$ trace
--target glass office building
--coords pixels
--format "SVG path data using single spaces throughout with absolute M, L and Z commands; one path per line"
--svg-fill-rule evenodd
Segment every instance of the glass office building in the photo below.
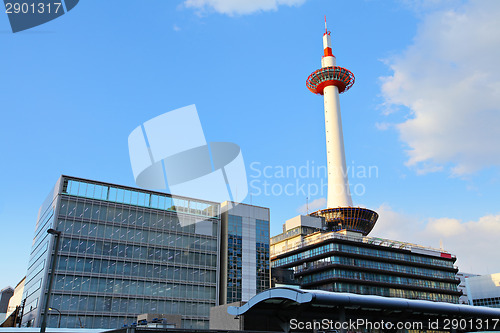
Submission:
M 222 237 L 221 272 L 221 281 L 220 296 L 221 304 L 242 301 L 247 301 L 256 294 L 270 288 L 269 225 L 269 209 L 267 208 L 244 204 L 235 205 L 231 202 L 223 202 L 222 206 L 222 226 L 221 231 Z
M 374 295 L 457 303 L 461 293 L 457 288 L 459 281 L 455 276 L 458 270 L 454 265 L 456 257 L 446 251 L 403 242 L 364 236 L 360 233 L 347 231 L 339 232 L 331 231 L 319 226 L 323 223 L 319 219 L 318 226 L 290 224 L 293 228 L 287 229 L 281 234 L 271 238 L 271 267 L 292 270 L 295 282 L 303 289 L 314 289 L 370 295 Z
M 220 204 L 201 200 L 173 196 L 166 194 L 71 177 L 61 176 L 54 188 L 40 208 L 34 235 L 23 297 L 26 301 L 23 323 L 28 326 L 40 326 L 49 277 L 53 273 L 54 282 L 49 306 L 60 311 L 61 316 L 54 310 L 48 312 L 48 327 L 56 327 L 60 318 L 61 327 L 116 328 L 135 322 L 138 314 L 149 313 L 177 314 L 182 316 L 182 327 L 187 328 L 208 328 L 209 308 L 219 303 Z M 46 233 L 50 227 L 62 232 L 56 268 L 50 267 L 54 251 L 55 237 Z

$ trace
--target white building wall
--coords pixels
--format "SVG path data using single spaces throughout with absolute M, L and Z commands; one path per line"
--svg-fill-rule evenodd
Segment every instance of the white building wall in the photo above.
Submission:
M 474 300 L 493 298 L 500 298 L 500 272 L 495 274 L 485 275 L 467 278 L 466 281 L 467 294 L 469 302 L 472 306 Z
M 287 231 L 300 226 L 312 227 L 317 228 L 321 228 L 322 226 L 322 221 L 320 217 L 316 217 L 307 215 L 299 215 L 295 217 L 290 219 L 285 222 L 285 230 L 283 231 Z
M 467 278 L 479 276 L 480 275 L 462 272 L 459 271 L 456 275 L 456 277 L 460 279 L 460 283 L 458 287 L 458 290 L 462 292 L 462 296 L 459 297 L 459 303 L 462 304 L 469 304 L 468 295 L 467 296 L 466 280 Z

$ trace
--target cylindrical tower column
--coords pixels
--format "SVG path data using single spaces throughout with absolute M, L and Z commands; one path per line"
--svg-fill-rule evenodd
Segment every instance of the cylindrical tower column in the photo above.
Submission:
M 338 88 L 334 85 L 330 85 L 325 87 L 323 91 L 324 97 L 325 124 L 326 134 L 327 162 L 328 182 L 327 208 L 354 206 L 353 205 L 349 189 L 348 176 L 346 165 L 341 116 L 340 110 L 339 95 Z
M 348 175 L 346 166 L 341 117 L 339 97 L 339 91 L 335 82 L 329 82 L 323 89 L 325 118 L 327 158 L 328 184 L 327 208 L 352 206 L 352 200 L 349 189 L 348 179 Z M 324 55 L 322 58 L 322 68 L 336 67 L 336 59 L 332 52 L 331 37 L 325 26 L 325 32 L 323 36 L 323 41 Z
M 336 59 L 332 52 L 330 32 L 325 31 L 323 38 L 324 55 L 322 58 L 322 68 L 313 73 L 308 79 L 307 84 L 309 89 L 315 93 L 324 95 L 325 124 L 326 134 L 327 162 L 328 182 L 327 208 L 340 207 L 347 207 L 353 205 L 349 189 L 348 178 L 348 174 L 346 166 L 341 117 L 339 98 L 339 93 L 344 91 L 350 88 L 354 82 L 354 77 L 351 72 L 343 68 L 336 66 Z
M 378 218 L 378 213 L 365 208 L 354 207 L 349 189 L 348 178 L 345 156 L 339 98 L 339 94 L 349 89 L 355 83 L 354 75 L 348 70 L 336 65 L 336 59 L 332 52 L 330 32 L 326 28 L 326 17 L 325 20 L 325 32 L 323 36 L 323 42 L 324 54 L 322 58 L 322 68 L 315 71 L 308 77 L 306 84 L 309 90 L 314 93 L 323 95 L 324 101 L 327 159 L 328 183 L 327 208 L 313 213 L 311 215 L 324 217 L 327 224 L 328 230 L 335 231 L 347 230 L 366 235 L 371 231 Z

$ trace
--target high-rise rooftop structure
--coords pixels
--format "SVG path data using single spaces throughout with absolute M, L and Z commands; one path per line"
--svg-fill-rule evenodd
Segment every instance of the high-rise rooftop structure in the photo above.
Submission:
M 345 155 L 339 97 L 339 94 L 348 91 L 353 85 L 355 81 L 353 73 L 347 69 L 336 65 L 336 58 L 332 52 L 331 33 L 327 29 L 325 16 L 325 32 L 323 36 L 323 44 L 324 54 L 322 58 L 322 67 L 314 72 L 307 78 L 306 85 L 311 92 L 322 95 L 324 99 L 325 124 L 326 134 L 327 162 L 328 185 L 327 208 L 311 214 L 317 216 L 321 216 L 325 218 L 327 228 L 332 231 L 343 230 L 349 230 L 359 232 L 366 236 L 372 229 L 378 218 L 378 214 L 371 210 L 359 207 L 354 207 L 349 189 Z
M 325 20 L 325 32 L 323 36 L 323 47 L 322 68 L 312 73 L 305 82 L 309 90 L 324 97 L 328 182 L 327 208 L 319 210 L 307 216 L 300 216 L 285 222 L 283 233 L 271 238 L 270 246 L 271 268 L 282 270 L 287 269 L 293 271 L 294 283 L 305 289 L 320 289 L 330 291 L 398 297 L 457 303 L 460 292 L 456 289 L 459 282 L 455 275 L 458 270 L 454 265 L 457 257 L 446 251 L 403 242 L 372 237 L 367 237 L 378 219 L 378 214 L 371 210 L 359 207 L 353 207 L 347 176 L 339 98 L 339 94 L 349 90 L 354 83 L 354 75 L 348 70 L 336 65 L 336 59 L 332 52 L 331 33 L 327 30 Z

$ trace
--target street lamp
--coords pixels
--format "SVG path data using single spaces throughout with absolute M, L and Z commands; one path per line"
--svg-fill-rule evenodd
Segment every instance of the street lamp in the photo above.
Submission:
M 48 286 L 46 300 L 41 324 L 40 333 L 45 333 L 46 329 L 47 321 L 47 314 L 49 310 L 49 305 L 50 297 L 53 281 L 57 261 L 57 256 L 59 247 L 59 243 L 61 235 L 61 232 L 51 228 L 47 230 L 47 233 L 52 234 L 55 238 L 55 245 L 54 254 L 52 260 L 52 266 L 51 272 L 49 276 Z M 60 316 L 59 319 L 60 321 Z
M 61 313 L 58 309 L 50 307 L 47 309 L 51 311 L 53 310 L 58 312 L 58 323 L 57 328 L 60 328 L 61 317 Z

